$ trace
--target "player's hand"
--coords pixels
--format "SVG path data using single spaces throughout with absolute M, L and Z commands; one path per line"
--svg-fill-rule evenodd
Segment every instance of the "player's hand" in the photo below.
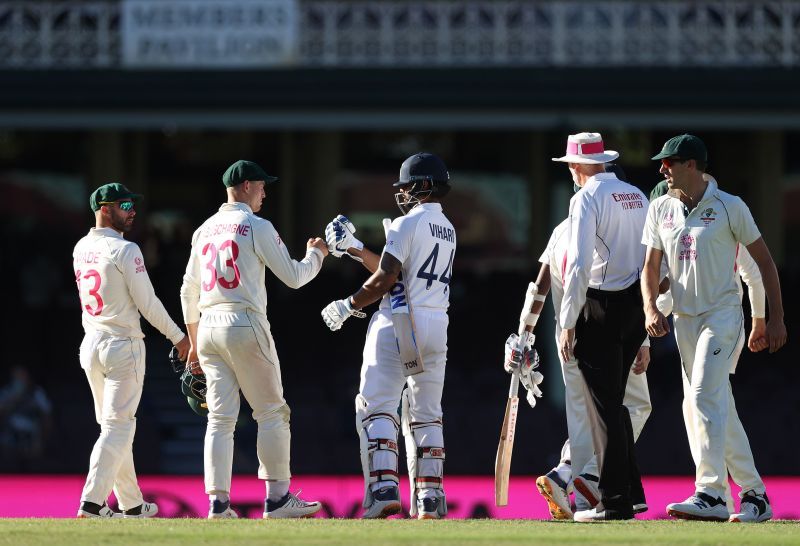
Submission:
M 655 308 L 647 308 L 645 311 L 645 325 L 647 333 L 652 337 L 662 337 L 670 332 L 669 324 L 665 316 Z
M 632 370 L 634 374 L 639 375 L 646 372 L 648 368 L 650 360 L 650 351 L 648 346 L 641 346 L 638 351 L 633 364 Z
M 769 353 L 773 353 L 779 350 L 787 341 L 787 331 L 785 326 L 783 320 L 771 319 L 767 322 L 766 329 L 766 335 L 769 346 Z
M 322 310 L 321 314 L 324 321 L 331 331 L 335 331 L 340 329 L 345 320 L 351 316 L 355 316 L 358 318 L 364 318 L 367 314 L 357 309 L 353 308 L 349 297 L 342 300 L 337 300 L 331 303 Z
M 307 250 L 310 250 L 312 248 L 316 248 L 320 250 L 323 254 L 323 256 L 327 256 L 329 252 L 327 245 L 323 239 L 316 237 L 308 239 L 307 244 Z
M 504 368 L 507 373 L 512 373 L 516 370 L 520 370 L 525 365 L 530 367 L 531 363 L 531 345 L 526 343 L 522 350 L 519 349 L 519 337 L 516 333 L 512 333 L 505 342 L 504 361 Z
M 178 353 L 178 357 L 181 361 L 185 361 L 189 352 L 190 348 L 190 341 L 189 336 L 184 336 L 182 340 L 175 345 L 175 347 Z
M 204 374 L 199 364 L 199 360 L 196 348 L 192 347 L 188 353 L 186 366 L 190 371 L 193 375 L 199 375 Z
M 326 226 L 325 234 L 327 246 L 332 255 L 338 258 L 345 255 L 357 261 L 364 261 L 359 257 L 347 252 L 351 248 L 358 250 L 362 250 L 364 246 L 362 242 L 353 236 L 357 229 L 347 217 L 339 215 Z
M 766 333 L 766 319 L 762 317 L 758 318 L 754 317 L 752 320 L 752 325 L 750 334 L 748 340 L 748 347 L 751 352 L 757 352 L 769 348 L 769 342 Z
M 569 362 L 573 357 L 573 351 L 575 335 L 575 328 L 563 329 L 560 336 L 560 340 L 559 344 L 561 357 L 564 362 Z

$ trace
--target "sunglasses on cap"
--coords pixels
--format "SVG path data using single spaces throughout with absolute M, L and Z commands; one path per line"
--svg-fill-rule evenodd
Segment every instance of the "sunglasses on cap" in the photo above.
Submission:
M 668 158 L 664 158 L 660 160 L 665 167 L 669 168 L 678 163 L 684 163 L 689 160 L 685 159 L 682 159 L 677 157 L 672 157 Z
M 134 201 L 120 201 L 118 202 L 99 202 L 100 205 L 112 205 L 117 204 L 122 211 L 128 212 L 134 209 Z

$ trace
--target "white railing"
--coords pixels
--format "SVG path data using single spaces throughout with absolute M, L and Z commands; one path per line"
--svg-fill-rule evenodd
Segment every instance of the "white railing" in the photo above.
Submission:
M 674 0 L 637 1 L 633 0 L 465 1 L 299 0 L 296 67 L 458 67 L 503 66 L 536 67 L 559 66 L 658 66 L 797 67 L 800 63 L 800 1 Z M 38 0 L 0 0 L 0 69 L 51 68 L 125 68 L 121 52 L 120 2 L 116 1 Z

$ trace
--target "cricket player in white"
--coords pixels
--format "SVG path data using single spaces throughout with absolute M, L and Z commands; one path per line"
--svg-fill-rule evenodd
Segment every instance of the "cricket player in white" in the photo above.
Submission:
M 576 511 L 587 510 L 596 506 L 601 498 L 598 487 L 599 471 L 592 441 L 591 425 L 587 408 L 588 394 L 585 389 L 585 383 L 575 358 L 566 361 L 559 355 L 565 387 L 565 406 L 567 421 L 568 437 L 563 446 L 559 464 L 546 474 L 536 479 L 537 488 L 548 504 L 553 519 L 572 519 L 573 515 L 569 498 L 569 491 L 574 488 Z M 557 317 L 560 311 L 564 291 L 563 287 L 569 241 L 569 217 L 554 228 L 545 250 L 539 259 L 541 266 L 536 283 L 542 296 L 552 291 L 552 303 L 556 314 L 555 337 L 557 346 L 562 332 Z M 650 338 L 646 338 L 630 369 L 623 402 L 630 414 L 634 441 L 638 438 L 652 410 L 646 374 L 650 359 Z M 620 166 L 607 163 L 605 172 L 612 172 L 621 180 L 627 180 Z M 646 504 L 640 503 L 634 506 L 634 513 L 644 512 L 647 508 Z M 531 312 L 540 314 L 544 301 L 535 303 Z M 574 183 L 575 192 L 579 191 L 581 187 Z
M 768 344 L 764 336 L 766 329 L 766 312 L 765 291 L 761 275 L 757 265 L 743 245 L 738 244 L 733 276 L 741 300 L 744 294 L 739 277 L 747 285 L 752 317 L 752 325 L 747 345 L 751 351 L 756 352 L 767 348 Z M 726 465 L 731 478 L 744 491 L 764 489 L 764 484 L 755 467 L 751 450 L 743 428 L 737 416 L 726 432 L 736 437 L 726 443 Z M 684 394 L 682 409 L 691 452 L 695 465 L 699 465 L 699 448 L 697 444 L 698 435 L 694 428 L 693 406 L 689 402 L 691 398 L 691 383 L 682 367 L 681 372 Z M 658 296 L 656 302 L 658 310 L 667 317 L 672 313 L 672 293 L 668 290 Z M 650 195 L 651 202 L 665 194 L 669 189 L 666 180 L 656 186 Z M 731 494 L 728 480 L 724 480 L 726 505 L 731 514 L 736 509 Z M 709 174 L 703 174 L 703 180 L 717 182 Z M 740 342 L 744 343 L 745 335 L 742 329 Z M 734 362 L 730 373 L 734 374 L 737 362 Z M 670 283 L 667 276 L 666 287 Z
M 448 172 L 443 162 L 433 154 L 419 153 L 408 158 L 401 166 L 396 199 L 404 215 L 391 222 L 382 256 L 372 253 L 353 237 L 354 227 L 345 219 L 338 218 L 333 221 L 344 225 L 328 231 L 329 248 L 339 255 L 344 252 L 362 261 L 372 275 L 352 297 L 332 302 L 321 313 L 330 330 L 338 330 L 346 319 L 364 307 L 382 298 L 379 308 L 372 316 L 365 341 L 359 393 L 356 398 L 356 423 L 365 478 L 364 518 L 382 518 L 400 511 L 397 438 L 400 425 L 398 410 L 402 394 L 404 409 L 403 424 L 412 493 L 411 515 L 423 519 L 439 519 L 447 514 L 443 484 L 444 447 L 441 400 L 446 364 L 449 288 L 456 248 L 456 232 L 443 212 L 440 201 L 450 189 Z M 417 343 L 425 371 L 405 378 L 399 354 L 390 309 L 393 287 L 401 274 L 411 303 Z
M 585 383 L 575 358 L 565 362 L 559 353 L 565 388 L 565 408 L 567 421 L 568 437 L 563 447 L 559 464 L 546 474 L 537 478 L 537 488 L 548 503 L 551 515 L 555 519 L 573 519 L 569 498 L 569 492 L 574 486 L 576 510 L 587 510 L 596 506 L 600 499 L 598 484 L 599 471 L 592 441 L 591 423 L 588 417 Z M 542 295 L 546 295 L 549 289 L 552 294 L 552 304 L 557 315 L 560 311 L 563 294 L 563 278 L 569 239 L 569 217 L 554 229 L 545 250 L 539 260 L 542 265 L 536 283 Z M 630 414 L 634 440 L 638 438 L 652 410 L 646 372 L 650 359 L 649 338 L 646 338 L 636 357 L 630 371 L 623 401 Z M 555 339 L 559 344 L 561 329 L 556 316 Z M 634 506 L 634 513 L 644 512 L 648 507 L 644 503 Z M 539 313 L 544 302 L 536 302 L 532 313 Z
M 96 226 L 76 244 L 73 253 L 73 267 L 80 299 L 85 336 L 80 347 L 79 359 L 88 379 L 93 396 L 96 419 L 101 427 L 101 433 L 92 451 L 88 476 L 82 494 L 78 518 L 112 517 L 118 516 L 138 518 L 154 516 L 159 511 L 155 503 L 145 502 L 137 482 L 132 453 L 136 424 L 136 413 L 142 392 L 145 370 L 145 347 L 140 322 L 140 313 L 175 345 L 181 357 L 185 358 L 189 349 L 189 340 L 170 317 L 155 294 L 138 245 L 124 239 L 124 234 L 130 231 L 136 216 L 135 201 L 142 198 L 118 182 L 99 187 L 90 197 L 90 205 L 95 214 Z M 113 488 L 122 513 L 115 513 L 105 504 Z
M 320 238 L 308 239 L 306 256 L 299 262 L 292 259 L 271 222 L 255 215 L 261 208 L 265 194 L 264 185 L 277 180 L 253 162 L 240 160 L 231 165 L 222 176 L 229 200 L 193 234 L 191 253 L 181 289 L 183 313 L 191 341 L 189 365 L 196 366 L 198 360 L 207 382 L 208 423 L 204 449 L 205 487 L 210 499 L 209 519 L 239 517 L 230 507 L 230 494 L 235 426 L 240 407 L 240 389 L 253 410 L 253 418 L 258 422 L 257 453 L 259 464 L 258 477 L 267 483 L 263 518 L 287 518 L 311 516 L 322 508 L 319 502 L 306 502 L 289 492 L 290 478 L 290 410 L 283 397 L 279 360 L 266 312 L 265 266 L 290 288 L 299 288 L 316 277 L 329 250 Z
M 654 201 L 649 210 L 642 241 L 648 246 L 642 285 L 647 330 L 650 335 L 662 336 L 669 332 L 669 324 L 656 306 L 658 271 L 663 258 L 668 263 L 672 294 L 675 334 L 689 388 L 687 393 L 690 445 L 696 464 L 696 493 L 685 501 L 668 505 L 667 510 L 674 518 L 755 522 L 768 520 L 772 515 L 765 489 L 755 469 L 746 436 L 737 415 L 728 378 L 737 361 L 743 345 L 741 287 L 732 274 L 739 244 L 743 245 L 758 266 L 770 308 L 770 317 L 760 338 L 751 339 L 751 349 L 768 346 L 773 353 L 787 342 L 777 269 L 748 209 L 741 199 L 720 190 L 715 181 L 702 178 L 707 156 L 705 145 L 694 135 L 680 135 L 669 140 L 654 158 L 662 163 L 660 171 L 667 180 L 670 192 Z M 739 512 L 730 515 L 724 499 L 728 470 L 735 471 L 738 464 L 754 481 L 743 485 Z M 733 453 L 746 458 L 731 465 Z

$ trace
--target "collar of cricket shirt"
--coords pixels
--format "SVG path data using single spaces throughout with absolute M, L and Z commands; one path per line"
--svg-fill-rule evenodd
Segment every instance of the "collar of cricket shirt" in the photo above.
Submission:
M 104 227 L 100 228 L 90 228 L 90 234 L 97 236 L 103 236 L 120 238 L 120 239 L 124 238 L 122 234 L 114 229 L 110 227 Z
M 219 209 L 220 212 L 225 211 L 240 210 L 249 213 L 253 213 L 252 209 L 246 203 L 238 202 L 233 203 L 223 203 Z

